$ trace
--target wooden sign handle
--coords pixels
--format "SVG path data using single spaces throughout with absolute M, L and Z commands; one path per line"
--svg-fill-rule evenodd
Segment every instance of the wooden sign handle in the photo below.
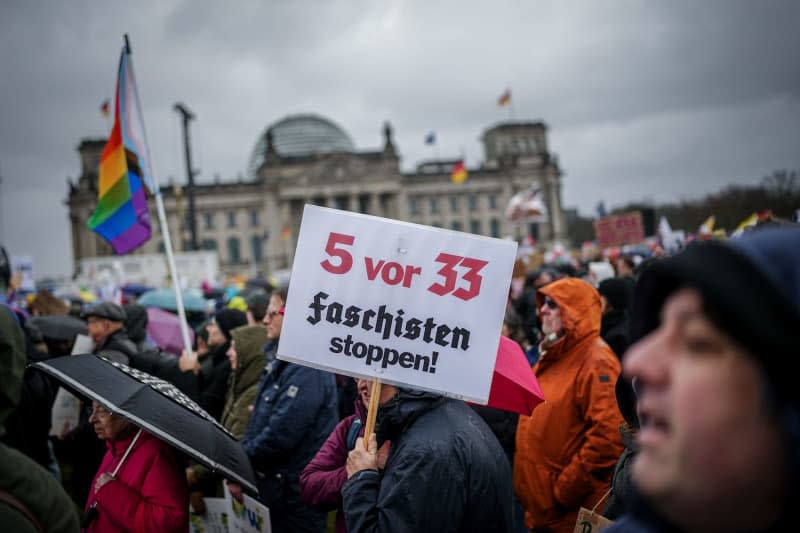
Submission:
M 381 380 L 377 378 L 372 381 L 369 406 L 368 407 L 367 417 L 364 434 L 364 445 L 365 449 L 368 449 L 368 444 L 370 437 L 374 431 L 375 423 L 381 391 Z

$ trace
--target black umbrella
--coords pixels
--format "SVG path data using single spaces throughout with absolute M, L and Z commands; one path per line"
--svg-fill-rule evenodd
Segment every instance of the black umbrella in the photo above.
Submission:
M 73 341 L 78 334 L 87 334 L 87 326 L 86 322 L 78 318 L 68 315 L 44 315 L 30 318 L 30 322 L 36 326 L 45 338 L 57 341 Z
M 148 374 L 102 357 L 87 354 L 51 359 L 35 363 L 33 367 L 48 373 L 73 392 L 96 401 L 113 413 L 120 416 L 185 453 L 212 470 L 257 494 L 255 479 L 248 457 L 238 441 L 214 419 L 194 402 L 171 384 Z

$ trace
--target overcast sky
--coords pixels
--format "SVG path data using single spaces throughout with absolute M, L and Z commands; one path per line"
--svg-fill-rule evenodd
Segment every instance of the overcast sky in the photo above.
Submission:
M 483 155 L 479 139 L 485 128 L 507 119 L 543 120 L 549 127 L 549 148 L 559 156 L 563 173 L 563 204 L 589 216 L 600 199 L 609 207 L 640 200 L 657 202 L 696 198 L 730 184 L 754 184 L 775 169 L 800 169 L 800 1 L 493 1 L 247 1 L 225 2 L 174 0 L 72 2 L 3 0 L 0 14 L 0 240 L 12 254 L 33 255 L 37 277 L 71 273 L 71 249 L 66 206 L 67 178 L 81 173 L 76 148 L 82 139 L 104 137 L 111 125 L 100 114 L 100 103 L 113 96 L 123 34 L 128 32 L 155 172 L 160 183 L 185 179 L 180 119 L 171 106 L 183 101 L 198 117 L 191 125 L 195 166 L 201 170 L 200 182 L 232 179 L 244 172 L 257 137 L 270 124 L 289 114 L 312 112 L 328 117 L 348 132 L 360 150 L 380 147 L 382 122 L 391 121 L 404 170 L 435 153 L 422 142 L 427 131 L 437 132 L 439 157 L 466 155 L 468 167 L 480 165 Z M 498 107 L 496 101 L 507 86 L 512 90 L 513 109 Z

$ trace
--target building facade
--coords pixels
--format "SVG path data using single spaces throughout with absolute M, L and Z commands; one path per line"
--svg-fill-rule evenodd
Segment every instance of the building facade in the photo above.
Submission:
M 222 270 L 227 274 L 269 273 L 290 268 L 304 207 L 307 203 L 488 236 L 522 238 L 530 233 L 542 243 L 566 240 L 566 228 L 561 203 L 561 172 L 556 158 L 548 149 L 545 125 L 541 122 L 504 122 L 483 131 L 485 158 L 480 167 L 468 169 L 468 180 L 456 185 L 451 179 L 451 170 L 458 160 L 439 160 L 420 163 L 414 172 L 402 172 L 389 123 L 383 126 L 383 148 L 371 151 L 358 151 L 349 136 L 331 120 L 315 115 L 292 115 L 266 128 L 257 141 L 249 162 L 249 176 L 238 181 L 194 185 L 197 243 L 202 250 L 217 250 Z M 70 182 L 68 199 L 73 252 L 76 264 L 84 257 L 112 255 L 111 247 L 85 225 L 96 205 L 99 161 L 105 139 L 86 139 L 78 146 L 82 171 L 76 183 Z M 186 251 L 190 247 L 187 191 L 177 186 L 160 187 L 175 251 Z M 512 195 L 532 187 L 540 190 L 548 215 L 536 224 L 510 222 L 504 214 Z M 134 253 L 156 253 L 164 250 L 154 202 L 151 198 L 153 238 Z

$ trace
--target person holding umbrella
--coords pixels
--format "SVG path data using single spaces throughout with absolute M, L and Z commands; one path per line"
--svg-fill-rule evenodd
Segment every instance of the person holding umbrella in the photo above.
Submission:
M 107 451 L 94 478 L 86 505 L 83 526 L 87 532 L 98 533 L 109 531 L 133 531 L 184 532 L 188 530 L 189 522 L 188 507 L 189 503 L 188 488 L 181 462 L 170 446 L 93 401 L 90 421 L 98 438 L 106 441 Z

